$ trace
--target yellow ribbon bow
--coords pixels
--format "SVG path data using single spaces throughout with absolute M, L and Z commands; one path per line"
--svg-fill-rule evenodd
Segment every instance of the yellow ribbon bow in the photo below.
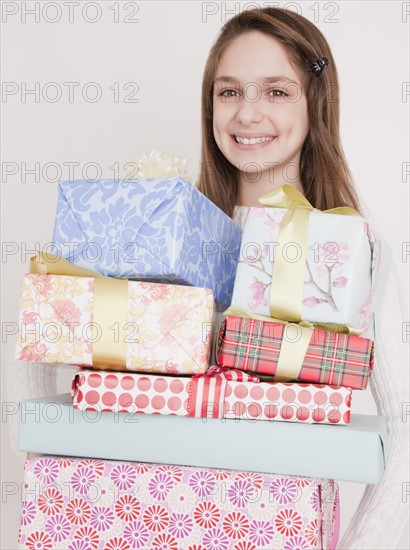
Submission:
M 302 193 L 290 185 L 284 185 L 258 198 L 261 204 L 267 207 L 282 208 L 288 209 L 280 225 L 278 236 L 278 245 L 275 252 L 275 260 L 273 268 L 270 295 L 270 313 L 272 318 L 276 318 L 299 322 L 301 318 L 304 283 L 304 277 L 307 261 L 309 217 L 311 212 L 320 210 L 314 208 Z M 323 211 L 323 213 L 353 216 L 361 216 L 354 208 L 344 206 Z M 285 256 L 288 245 L 296 246 L 299 252 L 299 256 L 295 260 L 291 260 Z

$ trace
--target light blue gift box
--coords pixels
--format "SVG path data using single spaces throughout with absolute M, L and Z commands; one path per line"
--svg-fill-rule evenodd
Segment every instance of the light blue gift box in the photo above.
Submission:
M 219 468 L 351 481 L 372 484 L 378 483 L 384 471 L 387 440 L 386 420 L 382 416 L 351 415 L 351 424 L 345 426 L 250 420 L 216 419 L 104 412 L 78 411 L 72 407 L 71 395 L 67 393 L 51 397 L 22 400 L 19 405 L 20 422 L 19 426 L 18 449 L 22 451 L 44 454 L 169 464 L 190 465 L 198 467 Z
M 242 233 L 240 226 L 197 190 L 193 184 L 178 176 L 169 178 L 152 178 L 120 180 L 105 179 L 93 182 L 83 180 L 63 181 L 59 183 L 57 212 L 53 238 L 52 252 L 82 267 L 96 271 L 104 275 L 148 280 L 209 288 L 213 290 L 219 312 L 230 306 Z

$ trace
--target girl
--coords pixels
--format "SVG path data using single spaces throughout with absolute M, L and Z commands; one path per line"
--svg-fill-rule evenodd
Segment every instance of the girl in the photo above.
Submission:
M 313 24 L 296 14 L 278 9 L 248 10 L 228 21 L 210 53 L 203 80 L 202 113 L 202 158 L 199 189 L 229 215 L 243 224 L 250 206 L 259 206 L 258 196 L 285 183 L 291 184 L 301 191 L 316 208 L 325 209 L 345 204 L 361 210 L 339 140 L 339 102 L 338 81 L 334 60 L 325 38 Z M 405 521 L 407 508 L 402 501 L 403 487 L 408 479 L 404 448 L 408 425 L 402 421 L 402 403 L 408 402 L 401 358 L 395 346 L 382 341 L 382 337 L 390 328 L 385 314 L 377 322 L 377 359 L 371 386 L 379 412 L 389 419 L 390 445 L 387 469 L 379 486 L 367 486 L 359 508 L 340 545 L 342 549 L 377 548 L 390 549 L 397 548 L 402 534 L 406 531 Z M 25 363 L 14 359 L 14 347 L 9 345 L 7 363 L 10 401 L 18 402 L 21 398 L 56 394 L 71 381 L 72 371 L 67 374 L 65 386 L 57 387 L 56 368 L 38 363 Z M 12 447 L 16 448 L 18 414 L 10 418 Z M 391 291 L 388 302 L 392 310 L 400 306 Z
M 286 183 L 301 191 L 313 206 L 321 210 L 347 205 L 361 211 L 351 175 L 341 146 L 339 134 L 339 88 L 335 62 L 326 39 L 312 23 L 298 14 L 277 8 L 270 7 L 243 12 L 227 21 L 211 50 L 205 68 L 202 89 L 202 160 L 198 188 L 224 211 L 243 225 L 250 207 L 259 206 L 258 197 Z M 387 417 L 390 435 L 390 447 L 387 469 L 379 486 L 367 486 L 357 511 L 340 545 L 342 549 L 377 548 L 396 548 L 406 531 L 407 511 L 401 501 L 402 487 L 408 477 L 406 469 L 406 427 L 402 420 L 402 403 L 409 400 L 404 389 L 405 374 L 396 350 L 396 363 L 391 357 L 388 369 L 382 359 L 387 353 L 382 337 L 390 329 L 385 304 L 383 317 L 377 318 L 376 335 L 378 357 L 370 383 L 379 413 Z

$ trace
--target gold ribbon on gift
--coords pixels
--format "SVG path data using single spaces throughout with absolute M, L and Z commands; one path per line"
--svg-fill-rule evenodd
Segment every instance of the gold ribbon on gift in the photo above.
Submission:
M 284 185 L 258 198 L 261 204 L 267 207 L 284 208 L 288 210 L 280 224 L 278 236 L 278 246 L 275 251 L 275 259 L 272 274 L 270 297 L 270 311 L 271 317 L 293 321 L 301 321 L 304 281 L 304 275 L 307 261 L 308 243 L 308 232 L 310 212 L 319 211 L 312 206 L 303 194 L 290 185 Z M 350 207 L 340 207 L 322 211 L 322 213 L 355 216 L 360 216 L 359 212 Z M 289 259 L 286 255 L 286 250 L 291 244 L 299 248 L 300 257 Z
M 298 324 L 253 313 L 236 306 L 232 306 L 223 312 L 223 316 L 234 316 L 249 319 L 254 319 L 266 322 L 271 322 L 286 325 L 286 333 L 283 338 L 274 379 L 276 381 L 284 382 L 298 378 L 302 367 L 304 358 L 307 352 L 314 328 L 318 328 L 332 332 L 358 335 L 360 331 L 346 325 L 311 323 L 307 321 L 300 321 Z M 296 338 L 289 338 L 289 327 L 295 328 L 296 332 Z
M 30 261 L 30 273 L 73 276 L 80 277 L 94 277 L 93 325 L 96 329 L 93 338 L 93 348 L 92 355 L 93 367 L 97 367 L 102 370 L 126 370 L 126 337 L 128 286 L 128 279 L 107 277 L 95 272 L 78 266 L 56 255 L 47 253 L 37 253 Z

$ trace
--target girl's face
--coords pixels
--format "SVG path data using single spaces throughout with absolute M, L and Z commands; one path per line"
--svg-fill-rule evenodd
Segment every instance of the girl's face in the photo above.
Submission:
M 302 89 L 300 77 L 291 64 L 286 50 L 278 40 L 258 31 L 251 31 L 238 36 L 226 49 L 222 55 L 216 71 L 213 102 L 214 111 L 213 126 L 214 137 L 221 151 L 228 160 L 241 171 L 262 173 L 266 184 L 266 176 L 273 183 L 272 175 L 283 180 L 277 183 L 297 181 L 301 149 L 308 132 L 308 117 L 306 97 L 302 93 Z

